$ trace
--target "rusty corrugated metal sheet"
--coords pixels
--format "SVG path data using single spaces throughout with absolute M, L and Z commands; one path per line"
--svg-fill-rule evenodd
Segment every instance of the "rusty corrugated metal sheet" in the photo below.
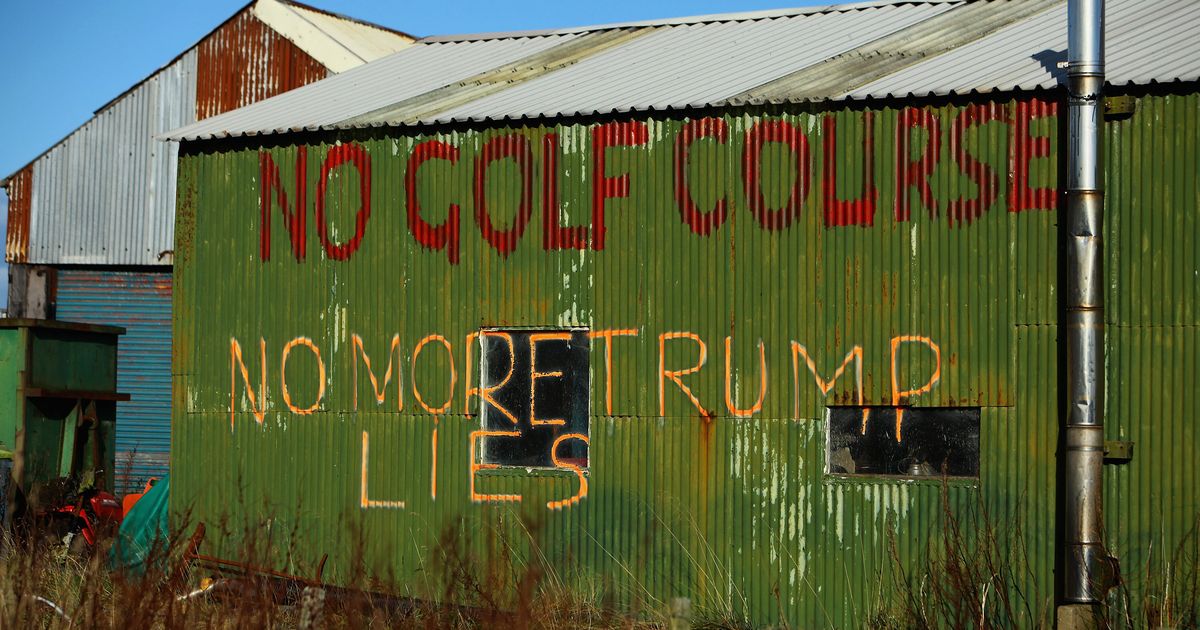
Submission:
M 19 263 L 26 262 L 28 256 L 30 213 L 33 192 L 32 187 L 32 165 L 26 167 L 13 176 L 7 187 L 8 203 L 6 250 L 5 261 L 11 263 Z
M 461 526 L 481 552 L 523 512 L 539 524 L 542 552 L 564 574 L 590 576 L 625 604 L 663 605 L 671 596 L 690 595 L 699 607 L 797 627 L 864 624 L 890 569 L 889 531 L 895 530 L 900 559 L 910 564 L 925 556 L 941 527 L 940 482 L 826 476 L 826 413 L 829 404 L 981 407 L 981 478 L 951 483 L 947 493 L 956 511 L 985 504 L 996 523 L 1021 523 L 1031 555 L 1024 585 L 1038 611 L 1051 595 L 1054 491 L 1056 311 L 1057 102 L 1024 97 L 1014 100 L 881 108 L 729 110 L 709 118 L 643 117 L 606 122 L 459 130 L 430 135 L 345 133 L 308 144 L 187 154 L 181 161 L 174 368 L 173 513 L 227 526 L 222 552 L 235 554 L 237 529 L 268 511 L 303 534 L 295 555 L 275 560 L 304 570 L 329 552 L 331 580 L 347 580 L 358 548 L 371 569 L 411 595 L 436 596 L 439 585 L 425 581 L 438 535 Z M 571 470 L 471 470 L 471 432 L 479 428 L 478 397 L 465 398 L 479 378 L 478 330 L 491 326 L 585 326 L 599 333 L 593 344 L 588 496 L 565 510 L 545 507 L 579 490 Z M 380 405 L 365 378 L 360 346 L 380 379 L 389 361 L 396 367 Z M 679 374 L 690 395 L 659 370 L 685 370 L 698 362 L 701 341 L 708 357 L 697 372 Z M 519 506 L 472 499 L 475 493 L 523 495 Z M 846 360 L 846 369 L 826 392 L 821 384 Z M 256 507 L 247 512 L 230 505 L 230 495 Z M 441 334 L 451 349 L 420 342 Z
M 198 60 L 196 80 L 195 119 L 202 120 L 268 98 L 327 77 L 332 72 L 293 43 L 255 17 L 251 12 L 244 11 L 224 24 L 197 46 Z

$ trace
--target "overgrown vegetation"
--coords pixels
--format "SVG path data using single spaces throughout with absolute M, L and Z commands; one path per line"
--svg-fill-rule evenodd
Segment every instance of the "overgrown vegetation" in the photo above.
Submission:
M 430 555 L 430 597 L 408 598 L 390 594 L 404 591 L 393 582 L 367 573 L 361 551 L 351 564 L 350 587 L 306 587 L 305 583 L 228 566 L 217 573 L 209 563 L 183 560 L 190 541 L 181 536 L 153 551 L 144 571 L 136 575 L 108 569 L 103 549 L 86 558 L 71 554 L 64 546 L 6 541 L 0 565 L 0 628 L 256 628 L 260 627 L 361 628 L 666 628 L 668 610 L 619 611 L 606 588 L 593 580 L 569 578 L 527 554 L 528 545 L 500 538 L 495 552 L 482 555 L 462 536 L 463 527 L 448 528 Z M 266 567 L 271 534 L 257 530 L 248 543 L 238 559 L 250 565 Z M 295 541 L 295 530 L 285 536 Z
M 1038 592 L 1033 585 L 1038 583 L 1028 566 L 1027 550 L 1019 518 L 1002 524 L 991 517 L 981 495 L 977 494 L 976 504 L 960 511 L 953 510 L 944 484 L 941 496 L 941 530 L 936 538 L 928 541 L 921 562 L 909 567 L 900 560 L 894 530 L 889 532 L 892 588 L 881 596 L 880 607 L 868 625 L 875 628 L 900 629 L 945 628 L 1053 628 L 1053 593 Z
M 1001 523 L 989 514 L 981 494 L 973 507 L 952 509 L 944 486 L 941 501 L 941 526 L 937 537 L 928 541 L 921 562 L 906 564 L 900 560 L 894 530 L 889 535 L 890 572 L 891 582 L 880 594 L 876 609 L 863 626 L 875 629 L 900 630 L 935 628 L 1055 628 L 1053 592 L 1029 570 L 1028 551 L 1018 517 Z M 1146 563 L 1141 567 L 1123 566 L 1122 582 L 1109 594 L 1106 615 L 1111 628 L 1200 628 L 1200 514 L 1194 525 L 1175 547 L 1164 552 L 1151 547 L 1145 550 Z
M 426 558 L 425 584 L 401 588 L 394 581 L 369 574 L 362 550 L 357 552 L 345 588 L 306 588 L 304 583 L 236 570 L 217 573 L 197 562 L 182 562 L 189 540 L 181 536 L 155 552 L 144 573 L 135 575 L 109 571 L 101 551 L 86 559 L 58 547 L 8 545 L 0 564 L 0 628 L 249 628 L 253 627 L 362 628 L 671 628 L 672 602 L 661 601 L 648 592 L 616 592 L 614 582 L 631 582 L 563 572 L 540 554 L 540 524 L 522 518 L 515 526 L 470 530 L 462 523 L 446 529 Z M 871 629 L 961 628 L 1053 628 L 1052 593 L 1036 591 L 1018 519 L 997 524 L 982 502 L 953 511 L 943 491 L 940 535 L 928 541 L 918 563 L 902 563 L 894 534 L 889 541 L 890 567 L 881 577 L 875 605 L 856 625 Z M 1132 628 L 1195 628 L 1200 621 L 1200 518 L 1187 537 L 1171 549 L 1148 549 L 1143 567 L 1125 567 L 1125 581 L 1110 598 L 1109 620 L 1114 626 Z M 282 539 L 296 540 L 297 530 L 271 533 L 258 527 L 240 560 L 269 566 L 267 546 L 294 552 Z M 749 628 L 730 605 L 711 609 L 696 607 L 689 615 L 694 628 Z M 395 593 L 418 593 L 421 597 L 399 597 Z M 776 625 L 787 628 L 784 614 Z
M 1110 617 L 1130 628 L 1200 628 L 1200 515 L 1197 515 L 1187 535 L 1172 548 L 1162 543 L 1149 545 L 1145 555 L 1146 559 L 1144 565 L 1122 567 L 1126 578 L 1115 594 L 1117 602 Z

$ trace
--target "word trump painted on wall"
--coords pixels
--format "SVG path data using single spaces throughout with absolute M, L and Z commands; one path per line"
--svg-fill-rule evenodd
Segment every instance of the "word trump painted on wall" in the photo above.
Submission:
M 483 329 L 465 334 L 457 357 L 453 340 L 441 334 L 426 334 L 405 351 L 399 334 L 369 340 L 353 331 L 344 357 L 327 357 L 309 337 L 295 337 L 269 353 L 265 339 L 249 345 L 234 337 L 229 340 L 229 423 L 232 432 L 241 416 L 263 426 L 268 412 L 301 417 L 320 412 L 356 412 L 365 405 L 431 418 L 430 496 L 437 498 L 438 426 L 446 416 L 480 417 L 480 427 L 469 435 L 470 499 L 476 502 L 520 502 L 520 495 L 492 495 L 475 491 L 475 476 L 481 470 L 506 466 L 571 470 L 579 481 L 577 494 L 547 503 L 550 510 L 571 507 L 587 496 L 588 420 L 593 415 L 614 416 L 614 374 L 636 364 L 626 353 L 656 354 L 656 370 L 632 379 L 648 386 L 638 388 L 654 396 L 659 418 L 668 418 L 668 405 L 682 401 L 697 421 L 708 423 L 722 417 L 730 421 L 761 416 L 771 396 L 792 402 L 793 418 L 799 420 L 802 398 L 828 398 L 840 382 L 862 409 L 861 433 L 867 434 L 868 422 L 863 372 L 865 348 L 855 344 L 833 357 L 818 357 L 799 341 L 787 342 L 791 391 L 771 391 L 766 344 L 761 340 L 743 347 L 731 336 L 712 341 L 690 331 L 666 331 L 655 334 L 634 328 L 578 329 Z M 921 335 L 892 336 L 887 348 L 871 350 L 884 355 L 890 378 L 889 405 L 895 409 L 893 436 L 897 443 L 903 440 L 904 409 L 942 381 L 942 347 L 932 339 Z M 361 508 L 403 508 L 403 501 L 372 498 L 369 489 L 370 434 L 362 431 Z M 415 378 L 420 370 L 426 379 L 437 376 L 429 354 L 440 355 L 444 385 L 435 396 Z M 720 371 L 723 392 L 701 392 L 700 376 L 714 369 Z M 349 409 L 331 409 L 329 392 L 335 388 L 350 389 Z M 735 371 L 734 351 L 751 354 L 757 369 Z M 298 374 L 287 369 L 298 353 L 304 353 L 313 369 Z M 335 361 L 351 368 L 332 380 L 327 365 Z M 724 358 L 715 368 L 708 363 L 710 341 Z M 268 382 L 278 382 L 279 400 L 272 400 Z M 701 401 L 715 397 L 724 408 L 712 409 Z M 594 377 L 598 399 L 592 402 L 588 389 Z M 929 366 L 926 373 L 915 374 L 909 365 Z M 739 397 L 738 389 L 750 389 L 752 396 Z M 277 365 L 277 381 L 270 374 Z M 304 401 L 294 391 L 306 392 Z
M 286 247 L 295 263 L 307 260 L 316 241 L 326 260 L 348 261 L 372 238 L 391 244 L 397 235 L 377 229 L 371 218 L 384 211 L 402 218 L 404 238 L 455 266 L 461 263 L 468 230 L 502 260 L 521 248 L 605 251 L 613 222 L 629 220 L 630 214 L 612 212 L 617 201 L 677 214 L 679 228 L 699 238 L 713 238 L 738 213 L 745 213 L 759 230 L 777 234 L 793 228 L 810 212 L 824 229 L 870 228 L 888 222 L 900 225 L 923 217 L 966 228 L 989 213 L 1053 210 L 1057 204 L 1055 160 L 1057 103 L 1033 99 L 1005 104 L 971 104 L 959 109 L 907 108 L 896 111 L 852 111 L 759 118 L 708 117 L 677 121 L 618 121 L 575 127 L 499 129 L 479 134 L 447 134 L 385 142 L 341 143 L 323 148 L 300 146 L 258 152 L 258 259 L 265 264 Z M 379 192 L 373 183 L 393 180 L 400 184 Z

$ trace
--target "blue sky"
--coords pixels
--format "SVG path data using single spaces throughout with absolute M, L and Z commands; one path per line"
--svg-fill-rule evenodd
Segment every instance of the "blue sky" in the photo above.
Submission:
M 5 95 L 0 101 L 0 178 L 14 172 L 87 120 L 98 108 L 185 50 L 246 3 L 239 0 L 113 0 L 102 2 L 66 2 L 62 0 L 9 1 L 0 30 L 0 59 L 5 60 Z M 418 35 L 544 28 L 830 3 L 816 0 L 605 0 L 600 2 L 447 0 L 428 4 L 398 0 L 309 0 L 308 4 Z M 6 217 L 7 199 L 0 193 L 0 224 Z M 0 273 L 6 286 L 8 273 Z M 6 287 L 0 298 L 6 301 Z

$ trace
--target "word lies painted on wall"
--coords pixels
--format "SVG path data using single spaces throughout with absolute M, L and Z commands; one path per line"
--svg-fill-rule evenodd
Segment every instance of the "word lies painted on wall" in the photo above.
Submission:
M 1057 196 L 1051 182 L 1034 183 L 1030 167 L 1051 158 L 1052 125 L 1058 112 L 1054 102 L 1031 100 L 1006 104 L 972 104 L 960 109 L 902 108 L 885 128 L 874 119 L 882 113 L 869 111 L 754 119 L 707 117 L 672 123 L 632 121 L 599 123 L 587 128 L 582 168 L 562 168 L 564 144 L 559 135 L 574 130 L 526 129 L 466 140 L 469 135 L 422 139 L 394 157 L 392 143 L 338 144 L 327 148 L 316 169 L 309 169 L 310 148 L 296 146 L 290 173 L 277 162 L 280 153 L 259 152 L 259 259 L 272 259 L 272 220 L 281 217 L 295 261 L 306 260 L 311 230 L 328 260 L 349 261 L 368 238 L 396 239 L 395 233 L 372 234 L 373 204 L 389 204 L 381 211 L 403 215 L 408 239 L 456 264 L 461 261 L 464 232 L 472 221 L 483 241 L 503 259 L 514 253 L 539 213 L 542 250 L 606 250 L 610 201 L 625 198 L 645 205 L 642 165 L 670 162 L 670 183 L 653 174 L 654 185 L 669 185 L 682 230 L 709 238 L 737 212 L 748 212 L 759 229 L 777 233 L 795 226 L 806 207 L 815 207 L 825 228 L 873 227 L 888 217 L 897 224 L 912 221 L 918 212 L 965 227 L 1005 203 L 1008 212 L 1055 209 Z M 327 215 L 330 178 L 352 171 L 357 182 L 353 232 L 339 240 Z M 504 187 L 517 192 L 516 210 L 501 212 L 489 206 L 490 173 L 506 162 Z M 729 168 L 740 180 L 716 194 L 699 194 L 709 178 L 694 178 L 696 169 L 715 174 Z M 587 210 L 568 222 L 560 190 L 585 190 Z M 373 195 L 382 168 L 387 175 L 403 171 L 401 194 Z M 426 207 L 419 189 L 433 180 L 452 191 L 434 207 Z M 964 182 L 953 192 L 937 191 L 932 182 L 938 169 L 948 169 Z M 994 135 L 998 125 L 1007 137 L 1007 156 L 979 138 Z M 886 138 L 877 137 L 877 128 L 891 129 Z
M 328 379 L 327 361 L 319 346 L 309 337 L 292 338 L 279 349 L 278 362 L 268 361 L 267 341 L 259 337 L 256 360 L 248 359 L 243 342 L 235 337 L 229 341 L 230 393 L 228 412 L 231 432 L 240 414 L 247 414 L 262 426 L 273 405 L 267 394 L 270 366 L 277 364 L 282 411 L 297 417 L 329 410 L 327 386 L 347 387 L 351 393 L 348 412 L 360 410 L 359 386 L 370 392 L 368 404 L 404 413 L 406 402 L 405 365 L 410 375 L 406 387 L 416 408 L 409 411 L 432 418 L 430 496 L 437 497 L 438 425 L 445 416 L 471 417 L 473 401 L 495 411 L 494 416 L 507 419 L 512 426 L 484 427 L 469 433 L 470 499 L 476 502 L 519 502 L 521 496 L 484 494 L 475 489 L 476 473 L 498 465 L 481 461 L 476 449 L 482 438 L 520 438 L 524 427 L 567 424 L 563 419 L 538 417 L 535 407 L 539 387 L 564 376 L 564 372 L 538 368 L 539 340 L 559 339 L 557 334 L 532 335 L 528 361 L 516 359 L 511 335 L 500 330 L 466 333 L 459 358 L 455 356 L 454 343 L 442 334 L 426 334 L 405 353 L 398 333 L 392 335 L 386 347 L 386 365 L 378 353 L 373 360 L 367 349 L 387 337 L 369 341 L 351 332 L 348 355 L 340 359 L 350 366 L 348 380 Z M 736 419 L 761 415 L 770 394 L 766 345 L 760 340 L 756 343 L 757 375 L 736 374 L 733 368 L 734 338 L 726 335 L 723 342 L 724 413 L 704 407 L 696 389 L 696 377 L 708 365 L 709 343 L 691 331 L 667 331 L 651 336 L 633 328 L 587 330 L 586 336 L 605 348 L 595 352 L 603 374 L 603 415 L 613 416 L 614 370 L 631 362 L 620 358 L 619 348 L 649 336 L 657 355 L 657 368 L 651 376 L 657 396 L 658 417 L 667 417 L 668 398 L 681 397 L 704 423 L 721 416 Z M 942 349 L 934 340 L 917 334 L 891 337 L 886 353 L 890 376 L 890 403 L 895 408 L 895 440 L 902 440 L 903 406 L 933 389 L 941 381 Z M 828 358 L 817 359 L 804 343 L 788 342 L 792 391 L 776 393 L 793 401 L 793 418 L 800 418 L 802 388 L 814 387 L 821 397 L 828 397 L 842 378 L 851 382 L 858 405 L 864 406 L 861 432 L 868 431 L 863 376 L 864 347 L 853 344 L 832 371 L 822 371 L 817 364 L 828 365 Z M 589 445 L 588 435 L 576 431 L 558 434 L 549 447 L 553 467 L 573 471 L 579 481 L 576 495 L 547 503 L 551 510 L 576 505 L 587 493 L 587 479 L 579 463 L 560 456 L 560 447 L 572 441 Z M 509 348 L 507 367 L 489 384 L 471 375 L 480 362 L 474 351 L 487 336 L 501 339 Z M 360 507 L 365 508 L 404 508 L 404 501 L 373 498 L 369 490 L 370 434 L 362 431 Z M 442 390 L 443 400 L 422 391 L 415 376 L 419 370 L 428 377 L 433 371 L 423 353 L 443 353 L 447 387 Z M 289 382 L 288 362 L 298 352 L 308 353 L 315 368 L 301 385 L 308 399 L 298 401 Z M 902 348 L 910 346 L 927 354 L 928 375 L 907 373 L 900 359 Z M 511 381 L 527 384 L 526 405 L 515 406 L 497 394 Z M 737 399 L 735 379 L 757 384 L 753 401 Z M 667 352 L 673 346 L 691 349 L 694 359 L 683 364 L 672 363 L 681 355 Z M 529 372 L 514 380 L 518 364 Z M 251 367 L 257 367 L 258 379 L 251 378 Z M 456 405 L 456 392 L 462 391 L 461 401 Z M 914 388 L 900 384 L 922 382 Z

